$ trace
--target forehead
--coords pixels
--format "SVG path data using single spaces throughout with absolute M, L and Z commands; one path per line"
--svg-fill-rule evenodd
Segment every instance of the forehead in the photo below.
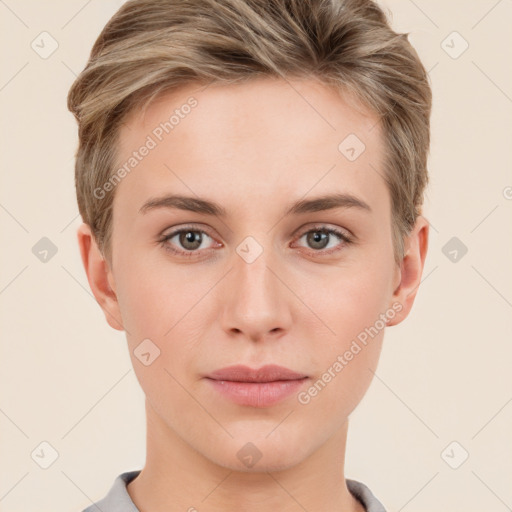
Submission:
M 177 130 L 180 125 L 192 126 L 198 137 L 209 139 L 218 134 L 225 138 L 255 138 L 259 135 L 267 134 L 267 142 L 278 135 L 278 142 L 289 139 L 294 135 L 314 135 L 314 131 L 331 131 L 335 141 L 349 127 L 362 138 L 369 138 L 378 118 L 351 93 L 329 87 L 313 79 L 287 80 L 278 78 L 266 77 L 253 79 L 243 83 L 233 84 L 213 83 L 209 85 L 190 84 L 173 91 L 159 95 L 145 111 L 135 108 L 124 118 L 120 131 L 125 150 L 137 143 L 137 130 L 152 134 L 159 139 L 159 123 L 171 122 L 171 131 L 162 133 L 164 137 L 172 132 L 175 137 L 185 130 Z M 220 125 L 223 129 L 222 134 L 216 128 Z M 295 123 L 289 123 L 292 117 Z
M 179 187 L 181 191 L 206 196 L 214 189 L 218 199 L 235 197 L 241 194 L 270 198 L 272 194 L 284 193 L 288 196 L 302 196 L 318 182 L 320 187 L 337 187 L 341 184 L 358 190 L 366 189 L 367 198 L 377 191 L 375 187 L 382 179 L 378 171 L 382 164 L 383 147 L 378 118 L 353 97 L 330 88 L 314 80 L 291 80 L 260 78 L 243 83 L 229 85 L 214 83 L 208 86 L 190 85 L 159 97 L 144 112 L 135 108 L 125 119 L 120 131 L 116 165 L 121 168 L 143 146 L 150 147 L 131 169 L 128 177 L 119 184 L 115 199 L 123 187 L 142 201 L 162 186 Z

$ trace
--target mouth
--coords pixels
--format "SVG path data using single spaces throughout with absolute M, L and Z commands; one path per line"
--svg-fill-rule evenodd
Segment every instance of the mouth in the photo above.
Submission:
M 241 365 L 237 365 L 214 371 L 205 377 L 211 384 L 214 389 L 224 397 L 239 405 L 261 408 L 277 404 L 298 391 L 309 378 L 306 374 L 295 372 L 287 368 L 275 365 L 266 365 L 258 369 L 254 369 Z

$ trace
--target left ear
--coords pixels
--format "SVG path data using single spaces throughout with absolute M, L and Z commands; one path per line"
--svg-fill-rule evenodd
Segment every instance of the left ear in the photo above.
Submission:
M 392 296 L 392 302 L 401 304 L 401 309 L 393 307 L 397 313 L 394 317 L 387 322 L 387 326 L 397 325 L 407 317 L 412 307 L 421 279 L 428 247 L 429 223 L 421 214 L 417 219 L 413 229 L 404 242 L 405 250 L 405 254 L 402 260 L 398 274 L 399 281 Z

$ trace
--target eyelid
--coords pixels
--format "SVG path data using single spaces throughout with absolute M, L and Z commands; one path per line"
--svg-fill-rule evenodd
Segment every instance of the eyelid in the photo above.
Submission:
M 325 231 L 336 232 L 342 235 L 348 239 L 352 239 L 356 237 L 348 230 L 348 229 L 336 226 L 331 225 L 327 223 L 313 223 L 308 225 L 304 228 L 299 228 L 298 232 L 300 233 L 299 237 L 309 232 L 314 231 Z
M 188 231 L 186 230 L 201 232 L 206 234 L 212 238 L 214 238 L 209 231 L 209 227 L 205 225 L 201 224 L 196 224 L 192 223 L 190 224 L 178 225 L 177 227 L 167 228 L 161 233 L 160 238 L 166 238 L 171 237 L 182 231 Z M 169 230 L 167 234 L 165 233 Z

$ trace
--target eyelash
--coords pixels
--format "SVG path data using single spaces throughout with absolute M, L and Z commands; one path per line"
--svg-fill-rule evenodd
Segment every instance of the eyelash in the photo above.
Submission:
M 159 241 L 165 250 L 177 255 L 187 257 L 195 257 L 201 250 L 185 251 L 175 249 L 170 245 L 166 243 L 178 234 L 190 232 L 205 234 L 213 239 L 213 238 L 207 231 L 191 226 L 185 226 L 166 235 L 160 238 Z M 301 234 L 298 238 L 299 241 L 304 235 L 313 232 L 319 232 L 333 235 L 343 242 L 342 246 L 352 244 L 354 239 L 342 231 L 333 228 L 329 228 L 323 225 L 317 225 L 319 226 L 314 226 Z M 309 249 L 310 252 L 316 255 L 329 255 L 340 250 L 340 246 L 335 247 L 337 248 L 326 250 L 319 250 Z M 210 249 L 206 249 L 203 251 L 211 251 L 215 249 L 211 248 Z

